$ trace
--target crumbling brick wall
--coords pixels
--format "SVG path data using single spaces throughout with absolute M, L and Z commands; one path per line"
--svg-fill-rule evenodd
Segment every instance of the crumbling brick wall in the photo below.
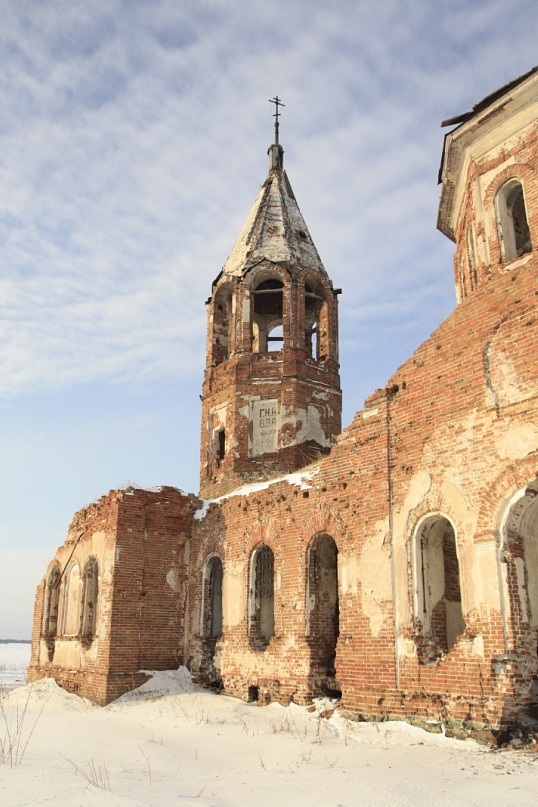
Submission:
M 28 677 L 30 681 L 46 676 L 55 678 L 62 686 L 100 703 L 106 703 L 145 680 L 142 669 L 171 669 L 184 661 L 184 616 L 190 530 L 193 512 L 197 505 L 197 499 L 168 486 L 152 491 L 133 489 L 113 491 L 77 514 L 72 521 L 65 544 L 60 548 L 49 568 L 56 562 L 66 574 L 71 563 L 83 563 L 88 556 L 96 557 L 99 567 L 99 584 L 96 634 L 89 646 L 78 631 L 66 637 L 61 624 L 64 605 L 60 604 L 60 624 L 50 654 L 50 639 L 43 635 L 47 576 L 37 589 L 31 660 Z
M 395 374 L 386 388 L 371 397 L 339 439 L 330 456 L 309 467 L 301 485 L 292 478 L 270 483 L 258 490 L 241 489 L 209 505 L 202 519 L 194 521 L 189 625 L 199 624 L 197 593 L 204 558 L 217 551 L 224 562 L 224 620 L 220 670 L 225 691 L 247 698 L 255 690 L 259 699 L 302 702 L 325 687 L 341 689 L 345 705 L 354 712 L 368 714 L 417 714 L 496 724 L 526 707 L 533 676 L 538 672 L 535 654 L 518 663 L 515 635 L 511 640 L 515 650 L 506 658 L 498 579 L 496 534 L 500 499 L 478 530 L 477 518 L 498 475 L 527 458 L 527 484 L 533 477 L 536 452 L 532 428 L 537 409 L 536 264 L 535 258 L 496 276 L 457 309 Z M 441 653 L 433 663 L 424 663 L 418 654 L 413 592 L 415 585 L 412 556 L 417 525 L 427 514 L 443 514 L 454 527 L 465 630 L 448 653 Z M 316 673 L 307 635 L 307 546 L 321 533 L 332 536 L 338 549 L 339 631 L 333 684 Z M 264 650 L 256 652 L 249 644 L 249 558 L 260 541 L 272 547 L 275 560 L 275 635 Z M 501 358 L 513 369 L 512 386 L 492 390 L 483 352 L 489 344 L 489 374 Z M 190 661 L 196 672 L 199 663 L 192 640 Z M 522 663 L 526 670 L 518 689 Z M 456 559 L 445 553 L 447 566 Z

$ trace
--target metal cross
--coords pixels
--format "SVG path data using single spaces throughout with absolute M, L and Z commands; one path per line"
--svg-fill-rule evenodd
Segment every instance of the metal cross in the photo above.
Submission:
M 269 99 L 269 102 L 275 104 L 276 111 L 273 117 L 275 117 L 275 144 L 279 144 L 279 117 L 281 113 L 279 111 L 279 106 L 284 107 L 285 106 L 277 95 L 274 99 Z

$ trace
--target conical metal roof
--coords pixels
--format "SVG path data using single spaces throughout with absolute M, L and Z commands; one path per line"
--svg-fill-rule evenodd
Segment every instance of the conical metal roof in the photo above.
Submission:
M 287 263 L 327 275 L 299 208 L 286 173 L 283 168 L 283 151 L 281 146 L 274 144 L 269 148 L 269 174 L 248 216 L 241 232 L 223 268 L 225 274 L 241 276 L 253 265 L 265 259 L 277 263 Z

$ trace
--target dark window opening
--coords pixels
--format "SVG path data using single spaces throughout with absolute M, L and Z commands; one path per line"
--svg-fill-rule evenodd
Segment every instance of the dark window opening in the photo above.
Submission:
M 80 634 L 83 641 L 87 643 L 91 643 L 95 637 L 97 620 L 98 582 L 98 563 L 96 557 L 91 557 L 86 564 L 83 575 L 82 601 Z
M 274 556 L 270 546 L 264 545 L 256 551 L 252 561 L 251 596 L 249 635 L 251 647 L 256 650 L 264 650 L 274 633 Z
M 248 702 L 258 702 L 259 698 L 259 688 L 256 686 L 249 686 L 248 693 Z
M 221 429 L 216 432 L 215 437 L 215 441 L 217 466 L 219 466 L 225 457 L 226 449 L 226 436 L 225 429 Z
M 335 664 L 337 643 L 339 632 L 338 562 L 338 551 L 335 541 L 329 534 L 317 535 L 312 541 L 307 554 L 306 631 L 311 649 L 314 675 L 318 678 L 320 688 L 324 691 L 335 691 L 334 680 L 336 673 Z
M 218 459 L 222 460 L 225 455 L 226 445 L 226 441 L 225 430 L 223 429 L 218 432 Z
M 502 258 L 505 261 L 510 261 L 532 250 L 532 245 L 526 210 L 523 188 L 520 181 L 516 179 L 510 179 L 499 188 L 495 198 L 496 217 Z
M 55 563 L 49 575 L 46 587 L 45 598 L 45 610 L 42 628 L 42 635 L 46 639 L 48 648 L 49 661 L 52 661 L 54 653 L 55 641 L 58 630 L 58 620 L 60 597 L 61 573 L 60 566 Z
M 220 557 L 214 556 L 207 563 L 204 576 L 203 607 L 203 634 L 206 638 L 215 639 L 222 635 L 223 612 L 222 607 L 223 567 Z

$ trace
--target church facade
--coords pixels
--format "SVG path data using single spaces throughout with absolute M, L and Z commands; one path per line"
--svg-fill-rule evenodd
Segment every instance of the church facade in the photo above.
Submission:
M 277 126 L 266 180 L 226 264 L 213 283 L 208 303 L 207 353 L 202 395 L 200 495 L 187 495 L 174 488 L 115 490 L 77 514 L 37 590 L 29 681 L 50 675 L 66 688 L 104 704 L 145 680 L 144 671 L 186 664 L 197 682 L 218 685 L 225 693 L 258 702 L 305 703 L 320 693 L 340 694 L 348 714 L 373 718 L 386 715 L 461 722 L 498 729 L 538 710 L 538 202 L 538 71 L 533 70 L 492 94 L 454 121 L 443 148 L 438 228 L 455 243 L 456 309 L 341 431 L 341 396 L 338 371 L 338 295 L 312 241 L 285 171 Z

